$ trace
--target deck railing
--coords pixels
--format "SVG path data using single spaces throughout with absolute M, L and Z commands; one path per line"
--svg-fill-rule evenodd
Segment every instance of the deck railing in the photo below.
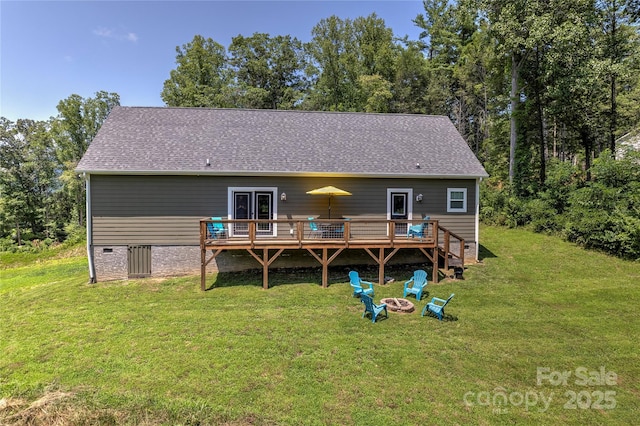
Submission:
M 300 244 L 312 242 L 321 243 L 358 243 L 375 241 L 428 243 L 437 244 L 439 234 L 436 230 L 441 229 L 437 220 L 394 220 L 372 219 L 301 219 L 293 220 L 289 219 L 269 220 L 214 220 L 207 218 L 200 221 L 201 233 L 201 242 L 206 245 L 229 245 L 240 244 L 261 245 L 270 244 L 276 241 L 282 243 Z M 421 228 L 421 232 L 408 232 L 411 227 Z
M 442 248 L 444 260 L 444 269 L 449 269 L 450 265 L 449 264 L 464 267 L 465 249 L 465 241 L 463 238 L 447 229 L 439 226 L 438 228 L 439 232 L 442 236 L 442 242 L 443 240 Z
M 285 249 L 306 249 L 322 265 L 323 273 L 322 284 L 325 288 L 328 284 L 328 266 L 341 251 L 352 248 L 365 250 L 379 264 L 379 283 L 384 282 L 384 266 L 399 249 L 406 248 L 420 249 L 433 263 L 435 270 L 439 269 L 439 259 L 442 255 L 445 259 L 445 270 L 449 267 L 449 256 L 452 262 L 464 264 L 464 239 L 440 226 L 436 220 L 331 219 L 234 220 L 205 218 L 200 220 L 201 278 L 201 289 L 205 290 L 206 272 L 207 264 L 225 250 L 246 250 L 263 266 L 263 287 L 268 288 L 268 267 Z M 433 281 L 438 283 L 438 274 L 434 272 Z M 210 249 L 212 256 L 207 259 L 207 253 Z M 452 247 L 458 249 L 455 254 L 451 252 Z

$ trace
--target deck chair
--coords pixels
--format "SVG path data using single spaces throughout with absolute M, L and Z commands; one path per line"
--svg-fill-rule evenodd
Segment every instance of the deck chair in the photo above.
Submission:
M 428 282 L 427 277 L 427 272 L 423 270 L 416 270 L 412 278 L 404 283 L 404 292 L 403 297 L 406 298 L 407 294 L 414 294 L 418 302 L 421 298 L 423 291 L 427 286 Z
M 423 308 L 421 316 L 425 316 L 426 312 L 430 312 L 436 316 L 441 322 L 444 315 L 444 308 L 454 296 L 453 292 L 446 300 L 435 297 Z
M 407 232 L 407 236 L 411 238 L 416 237 L 420 238 L 420 239 L 424 238 L 427 234 L 428 224 L 429 216 L 426 216 L 422 219 L 426 221 L 420 224 L 408 227 Z
M 210 218 L 215 222 L 207 222 L 207 228 L 210 238 L 216 239 L 225 238 L 227 234 L 226 229 L 221 221 L 222 221 L 222 217 L 214 217 Z
M 353 293 L 352 297 L 364 295 L 370 295 L 372 298 L 374 295 L 373 283 L 361 280 L 357 271 L 349 271 L 350 284 L 353 288 Z M 364 288 L 363 285 L 368 285 L 370 288 Z
M 365 304 L 365 309 L 362 316 L 364 318 L 367 313 L 371 313 L 372 321 L 374 324 L 377 318 L 380 313 L 384 311 L 386 319 L 388 318 L 387 305 L 384 303 L 377 305 L 374 303 L 372 298 L 368 295 L 362 294 L 361 297 L 361 302 Z
M 323 238 L 324 236 L 324 232 L 320 229 L 319 228 L 317 224 L 314 220 L 314 217 L 308 217 L 310 230 L 309 237 L 312 238 Z
M 328 238 L 343 238 L 344 236 L 344 227 L 345 227 L 344 223 L 339 227 L 337 227 L 328 231 Z

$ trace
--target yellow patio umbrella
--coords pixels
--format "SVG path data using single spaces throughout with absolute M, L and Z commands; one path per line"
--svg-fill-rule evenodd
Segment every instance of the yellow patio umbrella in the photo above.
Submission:
M 352 193 L 333 186 L 327 186 L 315 189 L 306 192 L 307 194 L 314 195 L 329 195 L 329 211 L 328 216 L 330 219 L 331 213 L 331 198 L 334 196 L 351 196 Z

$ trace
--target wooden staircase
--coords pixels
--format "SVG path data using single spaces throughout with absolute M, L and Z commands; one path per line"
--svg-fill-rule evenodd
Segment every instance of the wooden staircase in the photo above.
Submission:
M 452 271 L 456 279 L 462 279 L 462 275 L 464 270 L 464 260 L 465 242 L 463 238 L 447 229 L 438 225 L 439 236 L 438 241 L 442 241 L 439 245 L 437 249 L 439 270 L 447 277 Z

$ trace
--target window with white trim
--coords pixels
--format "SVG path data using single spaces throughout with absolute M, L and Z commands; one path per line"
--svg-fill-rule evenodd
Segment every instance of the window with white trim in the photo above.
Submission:
M 447 212 L 467 212 L 467 188 L 447 188 Z

